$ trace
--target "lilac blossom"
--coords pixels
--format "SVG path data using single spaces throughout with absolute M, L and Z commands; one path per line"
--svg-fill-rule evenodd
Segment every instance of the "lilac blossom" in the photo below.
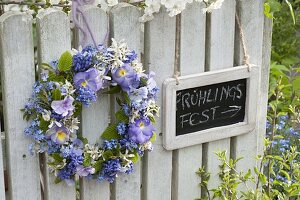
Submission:
M 142 144 L 147 142 L 148 141 L 149 141 L 153 134 L 154 128 L 151 124 L 149 120 L 145 120 L 139 119 L 140 120 L 136 120 L 133 124 L 132 122 L 129 126 L 128 134 L 130 139 L 135 142 L 139 144 Z
M 46 139 L 51 139 L 54 143 L 59 144 L 63 144 L 70 139 L 69 138 L 70 133 L 68 129 L 63 126 L 60 127 L 55 124 L 46 132 L 45 138 L 46 136 Z
M 95 68 L 91 68 L 84 72 L 80 72 L 76 74 L 75 75 L 73 79 L 74 83 L 77 88 L 81 87 L 86 88 L 95 92 L 102 88 L 102 80 L 100 76 L 100 72 L 96 69 Z
M 67 116 L 68 114 L 74 110 L 74 106 L 72 105 L 74 101 L 74 98 L 71 96 L 66 96 L 64 100 L 54 101 L 51 103 L 51 107 L 54 111 L 54 112 L 63 116 Z

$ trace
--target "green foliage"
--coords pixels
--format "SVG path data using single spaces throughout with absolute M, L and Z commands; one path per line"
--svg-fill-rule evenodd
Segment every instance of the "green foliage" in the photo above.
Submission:
M 275 18 L 274 16 L 279 12 L 281 11 L 284 5 L 288 7 L 290 15 L 293 21 L 293 24 L 296 24 L 296 20 L 293 6 L 291 2 L 296 3 L 297 3 L 298 0 L 265 0 L 264 7 L 264 13 L 267 17 L 271 18 Z
M 103 133 L 102 132 L 101 138 L 106 140 L 119 139 L 120 139 L 120 136 L 117 131 L 116 124 L 112 124 L 108 126 Z
M 58 69 L 61 73 L 62 72 L 70 71 L 72 66 L 73 58 L 72 54 L 68 51 L 67 51 L 63 53 L 60 58 L 58 62 Z
M 297 199 L 300 195 L 300 166 L 299 162 L 294 162 L 299 153 L 295 147 L 291 147 L 289 151 L 283 153 L 281 157 L 277 156 L 269 155 L 267 150 L 272 143 L 266 139 L 266 149 L 263 156 L 257 156 L 260 163 L 260 168 L 255 167 L 251 170 L 249 168 L 247 172 L 237 171 L 236 166 L 238 162 L 241 158 L 237 159 L 227 158 L 225 151 L 215 153 L 220 161 L 219 172 L 220 183 L 217 187 L 209 189 L 208 184 L 210 174 L 205 171 L 204 167 L 202 167 L 196 172 L 201 178 L 200 185 L 203 189 L 202 197 L 197 199 L 200 200 L 212 199 L 233 200 L 241 199 L 256 200 L 287 199 Z M 269 177 L 265 175 L 263 166 L 269 166 L 272 176 Z M 271 170 L 275 163 L 281 167 L 278 174 Z M 283 176 L 283 180 L 276 180 L 275 177 L 279 175 Z M 245 188 L 242 192 L 237 188 Z

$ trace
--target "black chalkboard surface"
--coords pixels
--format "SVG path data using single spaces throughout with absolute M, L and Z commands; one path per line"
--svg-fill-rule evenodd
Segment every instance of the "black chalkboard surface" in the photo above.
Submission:
M 244 121 L 245 115 L 245 111 L 247 79 L 241 79 L 232 81 L 192 88 L 181 90 L 176 92 L 177 97 L 176 108 L 176 136 L 182 135 L 207 129 L 239 123 Z

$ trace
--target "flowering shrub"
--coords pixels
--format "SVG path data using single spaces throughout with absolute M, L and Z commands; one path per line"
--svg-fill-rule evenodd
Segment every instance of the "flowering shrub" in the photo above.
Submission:
M 158 13 L 163 9 L 172 17 L 176 15 L 181 13 L 186 8 L 187 4 L 195 2 L 202 2 L 206 5 L 203 9 L 203 13 L 210 12 L 221 7 L 224 0 L 128 0 L 124 1 L 118 0 L 79 0 L 81 5 L 88 4 L 92 4 L 97 5 L 106 11 L 110 10 L 113 7 L 117 5 L 122 2 L 125 2 L 138 7 L 143 10 L 143 15 L 140 19 L 141 22 L 145 22 L 154 19 L 154 13 Z M 54 6 L 55 7 L 62 7 L 63 10 L 68 13 L 70 10 L 70 5 L 73 1 L 61 0 L 52 0 L 44 2 L 45 1 L 28 0 L 22 4 L 29 5 L 29 9 L 32 10 L 34 17 L 40 9 Z M 19 8 L 24 9 L 23 6 Z M 8 4 L 10 3 L 5 3 Z
M 90 179 L 105 180 L 112 183 L 119 173 L 129 174 L 133 172 L 133 165 L 146 151 L 152 151 L 152 143 L 155 139 L 154 126 L 155 118 L 160 110 L 155 101 L 159 90 L 154 79 L 154 73 L 145 74 L 135 52 L 128 49 L 125 43 L 117 43 L 114 39 L 111 46 L 107 48 L 101 45 L 96 48 L 89 46 L 80 51 L 64 52 L 59 60 L 44 65 L 39 81 L 34 84 L 32 95 L 23 109 L 25 119 L 30 120 L 30 124 L 24 131 L 25 135 L 32 138 L 34 142 L 29 146 L 31 153 L 36 152 L 40 153 L 47 152 L 50 158 L 49 167 L 57 177 L 57 182 L 64 180 L 71 184 L 76 177 L 86 177 Z M 115 114 L 116 122 L 109 125 L 101 136 L 103 142 L 92 141 L 93 145 L 88 143 L 87 139 L 80 136 L 79 127 L 79 117 L 82 106 L 87 106 L 96 101 L 99 91 L 111 94 L 118 93 L 117 102 L 121 108 Z

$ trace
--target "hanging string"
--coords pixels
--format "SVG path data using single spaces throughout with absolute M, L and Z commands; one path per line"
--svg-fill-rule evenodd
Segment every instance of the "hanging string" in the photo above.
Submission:
M 90 27 L 87 17 L 82 8 L 82 6 L 87 5 L 91 5 L 93 4 L 95 0 L 73 0 L 72 3 L 72 12 L 73 22 L 76 28 L 77 27 L 83 34 L 83 38 L 80 42 L 82 45 L 86 43 L 88 35 L 90 35 L 93 43 L 96 48 L 98 48 L 98 46 L 96 42 L 95 37 Z M 107 43 L 108 38 L 109 34 L 109 19 L 107 25 L 107 31 L 104 39 L 102 43 L 102 44 L 106 45 Z M 80 13 L 82 17 L 87 29 L 86 29 L 80 24 L 78 19 L 79 15 Z
M 242 27 L 240 19 L 237 13 L 235 15 L 237 24 L 238 26 L 242 45 L 243 53 L 244 57 L 243 62 L 243 64 L 245 64 L 248 68 L 249 73 L 251 70 L 250 57 L 248 53 L 248 51 L 246 47 L 246 44 L 244 32 Z
M 181 28 L 181 16 L 179 13 L 176 17 L 176 25 L 175 42 L 175 54 L 174 67 L 174 71 L 173 76 L 176 80 L 176 84 L 178 85 L 179 84 L 180 68 L 179 70 L 180 62 L 180 46 Z

